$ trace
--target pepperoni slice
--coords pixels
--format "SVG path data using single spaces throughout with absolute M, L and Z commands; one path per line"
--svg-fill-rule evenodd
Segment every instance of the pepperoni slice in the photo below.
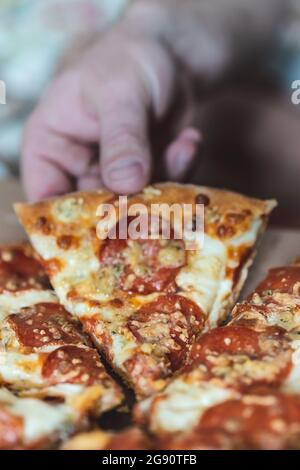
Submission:
M 300 438 L 300 397 L 271 392 L 260 395 L 247 395 L 240 400 L 230 400 L 215 406 L 205 411 L 200 422 L 200 428 L 205 429 L 208 433 L 212 430 L 222 430 L 236 437 L 236 447 L 243 448 L 274 449 L 282 449 L 289 448 L 295 437 Z
M 19 416 L 15 416 L 11 414 L 8 410 L 0 406 L 0 450 L 6 450 L 13 449 L 19 447 L 22 441 L 23 435 L 23 419 Z
M 154 354 L 160 357 L 166 357 L 170 363 L 171 370 L 175 371 L 183 365 L 189 350 L 196 337 L 203 328 L 205 320 L 205 316 L 199 307 L 192 301 L 182 296 L 176 295 L 161 296 L 154 301 L 144 305 L 133 315 L 128 320 L 127 326 L 140 343 L 149 345 Z
M 100 256 L 100 261 L 105 265 L 115 264 L 122 261 L 122 252 L 127 246 L 127 240 L 123 239 L 109 239 L 107 238 L 103 243 L 101 247 Z
M 282 293 L 295 293 L 295 289 L 297 295 L 300 295 L 300 266 L 294 266 L 282 267 L 269 270 L 269 274 L 265 280 L 257 287 L 256 291 L 259 293 L 264 293 L 270 291 L 274 291 Z
M 282 334 L 281 329 L 278 333 L 277 329 L 269 328 L 262 332 L 256 331 L 245 326 L 237 325 L 232 325 L 210 331 L 201 337 L 193 346 L 190 355 L 187 370 L 200 364 L 205 365 L 211 375 L 222 378 L 226 381 L 233 382 L 239 387 L 249 387 L 255 384 L 270 384 L 274 385 L 279 384 L 287 377 L 291 369 L 291 352 L 288 342 Z
M 89 348 L 74 346 L 63 346 L 50 353 L 43 365 L 42 372 L 42 376 L 52 385 L 61 383 L 80 384 L 88 386 L 92 385 L 96 383 L 100 383 L 104 386 L 110 380 L 102 364 L 96 351 Z
M 215 329 L 202 336 L 197 343 L 193 346 L 190 357 L 194 362 L 198 361 L 207 363 L 207 356 L 217 356 L 224 353 L 232 355 L 243 354 L 253 357 L 261 357 L 261 349 L 259 344 L 260 334 L 254 330 L 241 326 L 228 326 Z
M 0 249 L 0 292 L 7 291 L 15 291 L 33 288 L 37 289 L 50 288 L 50 285 L 45 273 L 41 265 L 32 255 L 30 249 L 25 247 L 5 248 Z
M 86 340 L 80 329 L 79 325 L 61 305 L 54 303 L 40 303 L 32 306 L 21 309 L 19 313 L 10 315 L 7 320 L 9 326 L 13 329 L 18 340 L 22 347 L 37 348 L 49 345 L 78 344 L 86 343 Z
M 144 294 L 146 295 L 155 292 L 159 292 L 167 290 L 172 291 L 176 289 L 175 282 L 175 278 L 181 268 L 186 262 L 184 244 L 182 240 L 174 240 L 174 235 L 171 234 L 171 240 L 165 240 L 143 239 L 137 240 L 111 239 L 107 238 L 102 245 L 100 255 L 100 260 L 104 268 L 108 266 L 115 269 L 120 288 L 129 292 Z M 119 233 L 117 225 L 117 234 Z

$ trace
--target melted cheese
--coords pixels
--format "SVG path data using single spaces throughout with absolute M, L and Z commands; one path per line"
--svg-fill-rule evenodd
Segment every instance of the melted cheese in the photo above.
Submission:
M 23 386 L 29 387 L 42 385 L 43 380 L 41 376 L 41 362 L 38 354 L 33 354 L 35 353 L 25 355 L 14 352 L 1 352 L 0 357 L 0 377 L 3 382 L 12 384 L 18 387 Z
M 97 272 L 99 270 L 100 264 L 98 259 L 93 251 L 93 245 L 87 241 L 81 240 L 80 246 L 66 250 L 59 248 L 55 237 L 51 236 L 46 237 L 39 235 L 32 235 L 32 241 L 38 252 L 42 254 L 44 260 L 47 261 L 54 259 L 59 259 L 62 263 L 64 269 L 53 276 L 53 280 L 57 294 L 61 300 L 65 302 L 70 288 L 74 287 L 87 279 L 91 279 L 92 274 Z M 88 294 L 91 289 L 92 285 L 87 283 L 84 294 Z M 97 299 L 97 293 L 93 291 L 95 300 Z M 99 296 L 99 300 L 101 300 L 101 296 Z
M 24 429 L 25 441 L 29 443 L 32 441 L 36 441 L 48 437 L 56 435 L 62 435 L 74 420 L 75 415 L 73 410 L 67 406 L 61 405 L 51 406 L 39 400 L 26 398 L 21 398 L 15 402 L 11 409 L 16 414 L 23 417 L 24 421 Z
M 157 405 L 150 409 L 150 427 L 152 432 L 157 433 L 172 433 L 188 431 L 197 425 L 204 411 L 215 405 L 231 398 L 236 395 L 233 391 L 213 385 L 212 383 L 186 381 L 182 378 L 178 378 L 169 385 L 157 401 Z M 152 399 L 148 399 L 148 406 L 152 403 Z M 141 406 L 144 407 L 144 411 L 147 406 L 147 402 Z
M 217 326 L 218 322 L 226 312 L 228 304 L 233 303 L 237 293 L 239 293 L 247 277 L 249 267 L 252 263 L 252 259 L 249 259 L 242 268 L 240 273 L 240 277 L 235 287 L 235 293 L 233 290 L 232 280 L 228 278 L 224 275 L 220 282 L 216 298 L 213 306 L 211 309 L 209 316 L 209 327 L 213 327 Z M 253 247 L 257 240 L 260 229 L 261 231 L 262 223 L 261 218 L 253 221 L 248 231 L 237 237 L 230 240 L 230 246 L 246 246 Z M 230 260 L 227 254 L 226 267 L 230 266 Z M 237 262 L 234 267 L 234 268 L 238 267 L 239 263 Z
M 70 426 L 71 423 L 75 423 L 78 417 L 77 413 L 66 405 L 50 405 L 37 399 L 27 398 L 19 398 L 14 395 L 5 389 L 0 389 L 0 405 L 8 408 L 9 412 L 24 419 L 24 433 L 25 445 L 31 445 L 35 442 L 45 439 L 45 438 L 50 440 L 54 437 L 58 437 L 64 434 Z
M 250 246 L 256 243 L 257 238 L 262 226 L 262 220 L 259 218 L 253 220 L 248 230 L 247 230 L 240 235 L 232 239 L 230 239 L 230 245 L 238 247 L 239 246 L 248 245 Z
M 200 306 L 203 311 L 209 314 L 214 304 L 216 298 L 218 294 L 218 290 L 221 280 L 224 275 L 224 266 L 226 263 L 226 251 L 225 247 L 220 241 L 216 240 L 205 234 L 203 248 L 199 251 L 188 253 L 188 265 L 180 271 L 176 278 L 177 285 Z
M 292 347 L 294 350 L 292 357 L 292 369 L 285 383 L 282 387 L 284 391 L 286 391 L 290 393 L 299 393 L 300 391 L 300 340 L 296 340 L 292 342 Z
M 136 348 L 136 345 L 132 338 L 125 337 L 121 335 L 113 334 L 112 337 L 112 349 L 114 357 L 114 361 L 115 365 L 119 368 L 122 368 L 122 366 L 127 359 L 129 359 Z

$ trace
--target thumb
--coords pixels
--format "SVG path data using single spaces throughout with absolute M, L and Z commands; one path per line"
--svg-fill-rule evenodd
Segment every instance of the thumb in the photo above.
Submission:
M 107 54 L 110 50 L 110 57 L 102 60 L 101 71 L 89 81 L 88 100 L 97 116 L 100 130 L 100 164 L 101 176 L 105 185 L 109 189 L 117 193 L 122 193 L 126 194 L 140 191 L 149 181 L 151 176 L 151 155 L 148 131 L 148 114 L 150 110 L 158 117 L 164 113 L 169 103 L 172 92 L 173 78 L 173 71 L 172 62 L 166 51 L 156 44 L 135 44 L 125 42 L 123 54 L 113 54 L 114 49 L 107 48 Z
M 133 96 L 127 95 L 123 93 L 122 98 L 115 98 L 112 92 L 105 103 L 105 101 L 100 104 L 99 114 L 100 132 L 100 164 L 101 174 L 104 184 L 113 192 L 126 194 L 140 191 L 149 181 L 151 174 L 151 164 L 150 147 L 148 139 L 147 124 L 147 104 L 144 100 L 140 100 Z

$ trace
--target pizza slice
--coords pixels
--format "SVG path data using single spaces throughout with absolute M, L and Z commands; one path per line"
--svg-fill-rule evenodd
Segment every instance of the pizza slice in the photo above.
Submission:
M 247 272 L 254 256 L 256 244 L 266 226 L 268 215 L 275 205 L 274 201 L 259 201 L 226 191 L 188 185 L 162 184 L 147 188 L 141 193 L 129 198 L 127 210 L 128 218 L 123 217 L 120 207 L 120 200 L 114 195 L 105 191 L 72 194 L 36 204 L 16 204 L 16 211 L 45 267 L 60 301 L 68 311 L 79 318 L 85 329 L 113 367 L 135 391 L 138 396 L 146 396 L 162 388 L 167 380 L 184 365 L 190 348 L 203 330 L 222 323 L 236 299 L 247 276 Z M 154 208 L 187 207 L 191 208 L 192 222 L 197 223 L 197 206 L 204 206 L 204 242 L 201 248 L 188 249 L 184 235 L 178 237 L 177 228 L 182 221 L 182 215 L 174 213 L 168 238 L 151 237 L 150 231 L 139 237 L 131 237 L 130 228 L 139 219 L 132 214 L 137 206 L 145 208 L 148 215 Z M 115 230 L 116 237 L 97 237 L 97 229 L 103 221 L 99 215 L 103 213 L 104 203 L 115 209 L 117 216 L 110 228 Z M 167 216 L 159 211 L 155 214 L 162 225 Z M 125 238 L 120 235 L 120 228 L 125 222 Z
M 65 442 L 62 447 L 63 450 L 211 450 L 300 450 L 300 396 L 284 393 L 270 388 L 253 390 L 251 394 L 245 394 L 238 398 L 226 400 L 204 410 L 199 423 L 185 432 L 169 433 L 164 433 L 154 436 L 146 433 L 134 426 L 118 433 L 111 433 L 98 430 L 78 434 Z
M 0 390 L 0 450 L 16 450 L 20 449 L 24 450 L 41 449 L 49 448 L 58 443 L 70 435 L 77 430 L 84 429 L 83 417 L 76 409 L 64 403 L 52 403 L 43 401 L 37 398 L 19 397 L 7 389 L 2 387 Z
M 57 298 L 51 286 L 44 270 L 32 248 L 29 244 L 25 244 L 4 246 L 0 247 L 0 320 L 1 322 L 15 309 L 30 305 L 31 301 L 34 303 L 43 302 L 57 302 Z
M 122 399 L 122 393 L 119 387 L 107 373 L 96 350 L 92 348 L 90 341 L 82 331 L 80 323 L 75 319 L 59 304 L 56 295 L 50 289 L 46 274 L 29 245 L 0 247 L 0 384 L 10 388 L 20 396 L 59 399 L 64 401 L 78 413 L 98 415 L 118 405 Z
M 159 441 L 159 448 L 166 450 L 273 450 L 300 450 L 300 396 L 283 393 L 269 388 L 264 390 L 254 391 L 250 394 L 245 394 L 241 398 L 225 401 L 205 410 L 198 426 L 188 433 L 162 437 Z
M 300 264 L 296 264 L 271 270 L 266 278 L 249 298 L 236 306 L 233 311 L 231 320 L 227 326 L 216 328 L 202 335 L 192 347 L 187 364 L 163 391 L 139 403 L 135 410 L 135 419 L 159 439 L 162 448 L 170 449 L 223 448 L 250 448 L 271 449 L 300 448 L 300 365 L 299 356 L 300 344 L 299 340 L 300 322 Z

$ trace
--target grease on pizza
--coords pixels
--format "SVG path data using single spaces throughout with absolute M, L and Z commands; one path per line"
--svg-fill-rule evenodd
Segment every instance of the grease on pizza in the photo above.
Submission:
M 203 249 L 187 251 L 183 242 L 171 235 L 169 240 L 98 239 L 96 233 L 96 227 L 100 217 L 96 215 L 100 205 L 106 203 L 118 204 L 116 196 L 105 191 L 90 193 L 77 193 L 32 205 L 20 204 L 16 206 L 17 213 L 29 235 L 33 245 L 42 259 L 58 297 L 67 310 L 79 318 L 86 330 L 114 368 L 140 396 L 146 396 L 163 387 L 167 379 L 184 365 L 190 348 L 204 328 L 215 326 L 223 321 L 238 295 L 247 275 L 248 268 L 254 255 L 255 245 L 266 225 L 268 215 L 275 205 L 273 201 L 259 201 L 226 191 L 188 185 L 163 184 L 146 188 L 143 192 L 130 198 L 128 205 L 141 203 L 148 207 L 152 204 L 191 204 L 194 212 L 198 203 L 205 205 L 205 232 Z

